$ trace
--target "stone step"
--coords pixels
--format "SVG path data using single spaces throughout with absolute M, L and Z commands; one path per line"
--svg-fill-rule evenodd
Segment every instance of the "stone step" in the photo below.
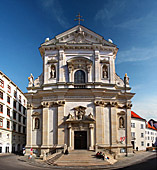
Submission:
M 86 166 L 103 165 L 108 165 L 109 163 L 105 160 L 96 158 L 95 156 L 95 152 L 88 151 L 76 150 L 75 151 L 71 151 L 68 155 L 62 155 L 59 159 L 54 162 L 54 165 L 59 166 Z

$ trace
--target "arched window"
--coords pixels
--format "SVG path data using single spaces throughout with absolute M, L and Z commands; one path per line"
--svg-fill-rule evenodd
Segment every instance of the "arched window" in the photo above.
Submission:
M 39 129 L 40 127 L 40 122 L 39 118 L 35 118 L 35 129 Z
M 121 117 L 119 119 L 119 128 L 124 128 L 124 119 L 125 118 Z
M 74 83 L 78 84 L 85 83 L 85 72 L 81 70 L 79 70 L 75 72 L 74 77 Z

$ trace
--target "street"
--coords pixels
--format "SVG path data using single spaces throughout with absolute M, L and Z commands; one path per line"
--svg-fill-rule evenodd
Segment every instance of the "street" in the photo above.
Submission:
M 30 165 L 28 162 L 20 161 L 19 160 L 21 156 L 11 154 L 13 155 L 8 155 L 0 156 L 0 170 L 36 170 L 51 169 L 55 170 L 60 169 L 76 169 L 109 169 L 126 170 L 134 170 L 138 169 L 147 170 L 156 170 L 157 168 L 157 163 L 156 154 L 152 155 L 144 160 L 142 161 L 144 162 L 139 162 L 130 166 L 125 167 L 123 168 L 119 168 L 122 167 L 122 163 L 121 166 L 119 161 L 119 166 L 117 163 L 117 166 L 113 165 L 111 165 L 107 167 L 104 166 L 104 168 L 102 167 L 69 167 L 57 167 L 53 166 L 49 167 L 42 167 Z

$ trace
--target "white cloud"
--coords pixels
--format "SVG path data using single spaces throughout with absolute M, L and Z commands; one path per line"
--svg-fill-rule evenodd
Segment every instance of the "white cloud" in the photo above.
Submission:
M 157 97 L 155 96 L 150 96 L 148 97 L 143 99 L 139 101 L 135 101 L 133 102 L 133 106 L 132 110 L 134 111 L 142 117 L 147 120 L 151 119 L 152 118 L 156 120 L 157 120 Z
M 62 27 L 67 28 L 69 27 L 69 24 L 67 20 L 64 15 L 64 11 L 62 7 L 59 2 L 60 1 L 54 0 L 40 0 L 40 4 L 42 8 L 45 12 L 49 14 L 49 17 L 51 17 L 55 18 Z
M 117 64 L 124 62 L 131 62 L 142 61 L 147 60 L 149 59 L 157 56 L 156 47 L 150 47 L 144 48 L 132 47 L 131 49 L 123 51 L 119 51 L 117 55 L 118 56 L 117 59 Z

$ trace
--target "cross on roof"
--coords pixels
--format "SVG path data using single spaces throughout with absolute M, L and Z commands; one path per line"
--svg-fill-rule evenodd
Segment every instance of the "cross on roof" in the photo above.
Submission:
M 78 20 L 79 25 L 80 25 L 80 21 L 84 21 L 84 19 L 80 19 L 83 17 L 79 15 L 81 14 L 80 13 L 75 17 L 78 17 L 78 19 L 74 19 L 76 22 Z

